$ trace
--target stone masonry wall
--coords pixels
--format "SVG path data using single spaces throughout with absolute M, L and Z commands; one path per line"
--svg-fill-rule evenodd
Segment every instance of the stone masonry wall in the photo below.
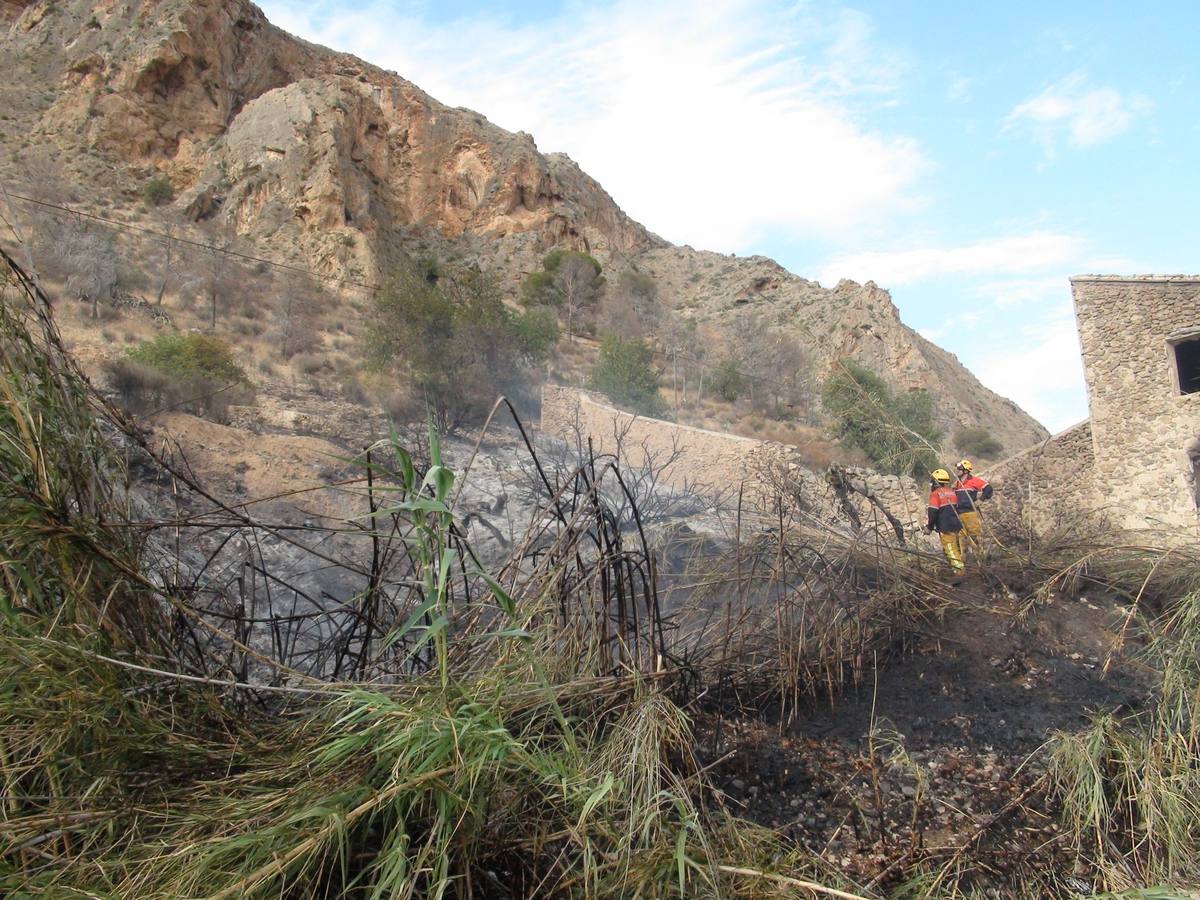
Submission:
M 987 515 L 997 521 L 1031 527 L 1041 532 L 1081 512 L 1091 512 L 1095 507 L 1093 442 L 1090 422 L 1086 420 L 1005 460 L 984 473 L 996 490 Z
M 701 493 L 711 494 L 737 488 L 744 475 L 750 471 L 751 462 L 762 442 L 733 435 L 680 425 L 621 411 L 597 400 L 589 393 L 566 387 L 548 385 L 543 388 L 541 415 L 542 431 L 574 444 L 577 433 L 585 442 L 590 436 L 597 451 L 612 454 L 620 437 L 623 452 L 632 466 L 641 466 L 651 457 L 665 458 L 677 447 L 684 452 L 677 461 L 662 472 L 663 479 L 672 486 L 693 488 Z
M 771 499 L 781 485 L 815 514 L 839 519 L 839 504 L 825 475 L 804 467 L 793 447 L 659 420 L 618 410 L 584 391 L 550 384 L 543 388 L 541 418 L 542 431 L 572 444 L 590 437 L 597 452 L 614 453 L 620 441 L 623 458 L 635 468 L 656 457 L 660 462 L 679 450 L 677 461 L 663 470 L 661 480 L 674 487 L 733 499 L 741 489 L 748 505 Z M 843 472 L 857 490 L 872 494 L 910 533 L 925 523 L 925 497 L 912 480 L 851 467 Z M 887 529 L 869 501 L 853 491 L 849 495 L 863 523 Z
M 1200 277 L 1136 277 L 1080 276 L 1071 279 L 1088 389 L 1094 452 L 1095 502 L 1119 525 L 1129 528 L 1162 527 L 1199 534 L 1192 461 L 1200 454 L 1200 393 L 1180 394 L 1171 339 L 1193 334 L 1200 325 Z

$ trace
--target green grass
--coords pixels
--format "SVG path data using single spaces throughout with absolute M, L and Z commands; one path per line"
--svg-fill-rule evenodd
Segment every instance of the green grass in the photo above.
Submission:
M 0 313 L 0 534 L 4 547 L 0 627 L 0 887 L 10 895 L 137 897 L 459 897 L 487 895 L 612 897 L 796 896 L 813 863 L 769 834 L 714 809 L 690 753 L 691 723 L 653 676 L 591 677 L 594 663 L 560 635 L 553 616 L 543 616 L 546 581 L 534 579 L 535 593 L 511 595 L 496 577 L 474 601 L 464 601 L 454 586 L 474 557 L 453 531 L 452 475 L 431 438 L 429 471 L 419 472 L 396 445 L 394 475 L 368 521 L 396 523 L 412 563 L 406 583 L 427 605 L 383 635 L 383 646 L 435 646 L 434 665 L 379 684 L 323 683 L 277 668 L 268 684 L 235 684 L 221 667 L 228 639 L 184 600 L 143 571 L 142 545 L 125 504 L 126 476 L 100 422 L 134 436 L 134 428 L 91 391 L 57 340 L 47 309 L 9 283 Z M 450 620 L 463 602 L 478 628 Z M 207 634 L 206 641 L 187 641 L 188 627 Z
M 819 857 L 724 811 L 692 756 L 693 725 L 671 692 L 679 673 L 640 634 L 615 627 L 601 584 L 634 585 L 635 553 L 595 566 L 584 540 L 629 535 L 588 531 L 598 516 L 582 501 L 562 512 L 561 528 L 501 570 L 483 573 L 455 518 L 456 479 L 431 433 L 424 471 L 394 437 L 384 478 L 376 474 L 360 536 L 384 540 L 406 561 L 401 574 L 363 590 L 399 599 L 379 628 L 364 638 L 363 665 L 344 681 L 324 681 L 268 659 L 232 681 L 227 660 L 253 654 L 147 565 L 143 516 L 131 514 L 127 472 L 110 436 L 137 453 L 137 429 L 91 389 L 59 342 L 46 303 L 10 277 L 0 307 L 0 889 L 7 894 L 62 897 L 812 897 L 832 884 L 855 891 Z M 1074 528 L 998 555 L 993 577 L 1027 581 L 1032 604 L 1073 588 L 1101 589 L 1130 602 L 1128 634 L 1144 640 L 1143 664 L 1158 679 L 1154 702 L 1146 711 L 1100 714 L 1086 730 L 1058 736 L 1048 749 L 1048 797 L 1061 814 L 1061 843 L 1084 864 L 1092 887 L 1126 897 L 1165 898 L 1200 878 L 1200 729 L 1200 571 L 1194 549 L 1164 550 Z M 813 526 L 739 543 L 735 559 L 713 563 L 713 590 L 742 592 L 745 571 L 771 587 L 779 602 L 755 618 L 746 608 L 724 644 L 689 661 L 689 677 L 726 677 L 740 697 L 767 698 L 786 719 L 804 700 L 863 674 L 849 659 L 868 659 L 882 635 L 936 607 L 943 589 L 916 560 Z M 975 864 L 968 852 L 943 869 L 917 853 L 896 896 L 961 896 Z M 871 734 L 871 757 L 908 770 L 922 792 L 921 774 L 896 736 L 880 730 Z M 1040 871 L 1012 887 L 1030 897 L 1065 891 L 1065 872 Z M 856 616 L 821 618 L 842 587 L 866 581 Z M 816 545 L 820 567 L 801 565 Z
M 1100 874 L 1105 885 L 1114 890 L 1155 883 L 1200 884 L 1200 624 L 1200 593 L 1191 593 L 1178 602 L 1154 628 L 1143 658 L 1159 678 L 1151 709 L 1121 718 L 1100 713 L 1084 731 L 1057 736 L 1051 749 L 1051 776 L 1075 852 Z

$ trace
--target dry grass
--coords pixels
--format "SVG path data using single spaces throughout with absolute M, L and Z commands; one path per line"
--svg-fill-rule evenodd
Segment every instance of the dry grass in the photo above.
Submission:
M 721 811 L 691 757 L 686 703 L 720 695 L 733 706 L 773 707 L 785 722 L 806 699 L 862 677 L 870 658 L 915 621 L 954 599 L 925 556 L 776 510 L 775 530 L 738 534 L 730 552 L 693 561 L 689 599 L 671 618 L 660 610 L 656 562 L 620 465 L 600 457 L 553 472 L 532 460 L 545 488 L 541 512 L 505 567 L 486 573 L 463 538 L 453 508 L 460 474 L 443 467 L 433 437 L 421 462 L 396 439 L 374 449 L 389 456 L 343 461 L 365 514 L 340 526 L 377 552 L 376 565 L 342 571 L 364 579 L 362 591 L 337 610 L 225 619 L 146 562 L 146 521 L 133 528 L 125 474 L 110 437 L 194 499 L 207 496 L 185 469 L 143 447 L 137 428 L 90 391 L 60 342 L 47 308 L 13 272 L 0 311 L 0 585 L 1 885 L 11 894 L 138 896 L 856 896 L 819 859 Z M 1101 715 L 1090 728 L 1054 741 L 1047 787 L 1063 813 L 1063 841 L 1107 889 L 1196 882 L 1200 832 L 1195 687 L 1200 680 L 1200 568 L 1194 548 L 1166 550 L 1073 525 L 997 554 L 993 577 L 1028 584 L 1031 603 L 1074 584 L 1100 587 L 1130 601 L 1129 629 L 1143 631 L 1159 686 L 1152 708 L 1123 716 Z M 213 501 L 201 515 L 157 522 L 163 528 L 292 540 L 289 532 Z M 339 624 L 324 657 L 265 649 L 270 629 L 302 628 L 297 619 Z M 961 896 L 957 879 L 973 865 L 968 851 L 908 881 L 909 896 Z M 1040 873 L 1023 888 L 1028 896 L 1066 888 L 1057 873 Z
M 366 539 L 400 551 L 396 572 L 381 567 L 361 598 L 357 661 L 341 672 L 372 681 L 321 680 L 294 669 L 295 657 L 269 658 L 218 626 L 186 596 L 143 572 L 141 530 L 128 527 L 120 467 L 97 420 L 138 444 L 138 429 L 89 390 L 35 300 L 23 313 L 11 285 L 0 318 L 4 404 L 0 408 L 0 486 L 5 614 L 0 626 L 0 774 L 4 789 L 0 882 L 8 892 L 116 896 L 468 896 L 489 893 L 577 896 L 796 896 L 815 888 L 812 865 L 765 833 L 706 807 L 702 778 L 690 760 L 687 718 L 662 689 L 673 677 L 662 670 L 652 607 L 622 624 L 603 609 L 618 598 L 601 590 L 601 573 L 631 601 L 650 599 L 645 548 L 582 555 L 597 508 L 563 506 L 563 491 L 585 500 L 594 466 L 575 475 L 546 509 L 557 536 L 530 572 L 517 564 L 489 577 L 457 534 L 452 509 L 455 475 L 443 467 L 434 436 L 425 471 L 396 443 L 387 473 L 365 462 Z M 181 484 L 202 492 L 185 470 L 151 454 Z M 264 528 L 235 509 L 216 507 L 241 528 Z M 231 650 L 257 662 L 239 675 L 226 661 Z M 566 627 L 557 616 L 564 598 L 580 606 Z M 408 603 L 400 618 L 388 603 Z

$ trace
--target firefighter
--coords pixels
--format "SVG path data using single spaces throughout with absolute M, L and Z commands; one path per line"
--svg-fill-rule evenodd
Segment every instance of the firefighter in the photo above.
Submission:
M 945 469 L 938 468 L 931 473 L 931 489 L 927 510 L 927 524 L 924 530 L 926 534 L 938 531 L 945 557 L 956 574 L 963 572 L 965 568 L 962 556 L 962 526 L 957 509 L 957 496 L 951 485 L 951 477 Z
M 956 494 L 956 506 L 963 529 L 961 546 L 964 551 L 970 549 L 978 561 L 987 561 L 983 541 L 982 526 L 978 503 L 992 499 L 993 487 L 984 479 L 974 474 L 972 461 L 964 459 L 956 464 L 957 478 L 953 486 Z

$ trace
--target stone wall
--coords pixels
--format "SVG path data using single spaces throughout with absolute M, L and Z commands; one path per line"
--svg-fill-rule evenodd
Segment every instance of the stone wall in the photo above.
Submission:
M 1042 532 L 1080 513 L 1091 513 L 1097 506 L 1094 488 L 1094 459 L 1091 423 L 1086 420 L 1005 460 L 983 473 L 996 489 L 987 514 L 997 522 L 1033 527 L 1035 531 Z
M 663 480 L 678 488 L 688 487 L 707 494 L 738 489 L 746 474 L 752 471 L 754 458 L 763 442 L 734 435 L 681 425 L 621 411 L 599 400 L 590 393 L 567 387 L 548 385 L 542 390 L 541 427 L 544 432 L 574 444 L 578 436 L 585 442 L 590 437 L 597 452 L 614 454 L 619 440 L 623 455 L 632 466 L 639 467 L 652 460 L 665 460 L 677 450 L 681 451 L 678 459 L 662 471 Z
M 1194 465 L 1200 454 L 1200 393 L 1180 394 L 1172 341 L 1195 334 L 1200 323 L 1200 277 L 1143 277 L 1079 276 L 1071 279 L 1088 389 L 1094 457 L 1094 502 L 1111 516 L 1115 524 L 1129 528 L 1164 527 L 1199 535 Z
M 660 480 L 674 487 L 735 501 L 740 491 L 747 506 L 769 504 L 781 490 L 813 514 L 829 520 L 845 519 L 845 510 L 831 484 L 827 473 L 817 473 L 802 464 L 798 451 L 788 446 L 636 415 L 614 408 L 589 392 L 549 384 L 542 389 L 541 430 L 572 445 L 590 440 L 597 453 L 615 453 L 619 445 L 623 461 L 632 466 L 661 465 L 675 455 L 674 461 L 663 469 Z M 890 527 L 865 494 L 869 494 L 899 520 L 903 529 L 911 532 L 925 524 L 925 495 L 910 478 L 885 475 L 866 469 L 850 468 L 840 470 L 849 487 L 848 499 L 863 524 L 886 532 Z

